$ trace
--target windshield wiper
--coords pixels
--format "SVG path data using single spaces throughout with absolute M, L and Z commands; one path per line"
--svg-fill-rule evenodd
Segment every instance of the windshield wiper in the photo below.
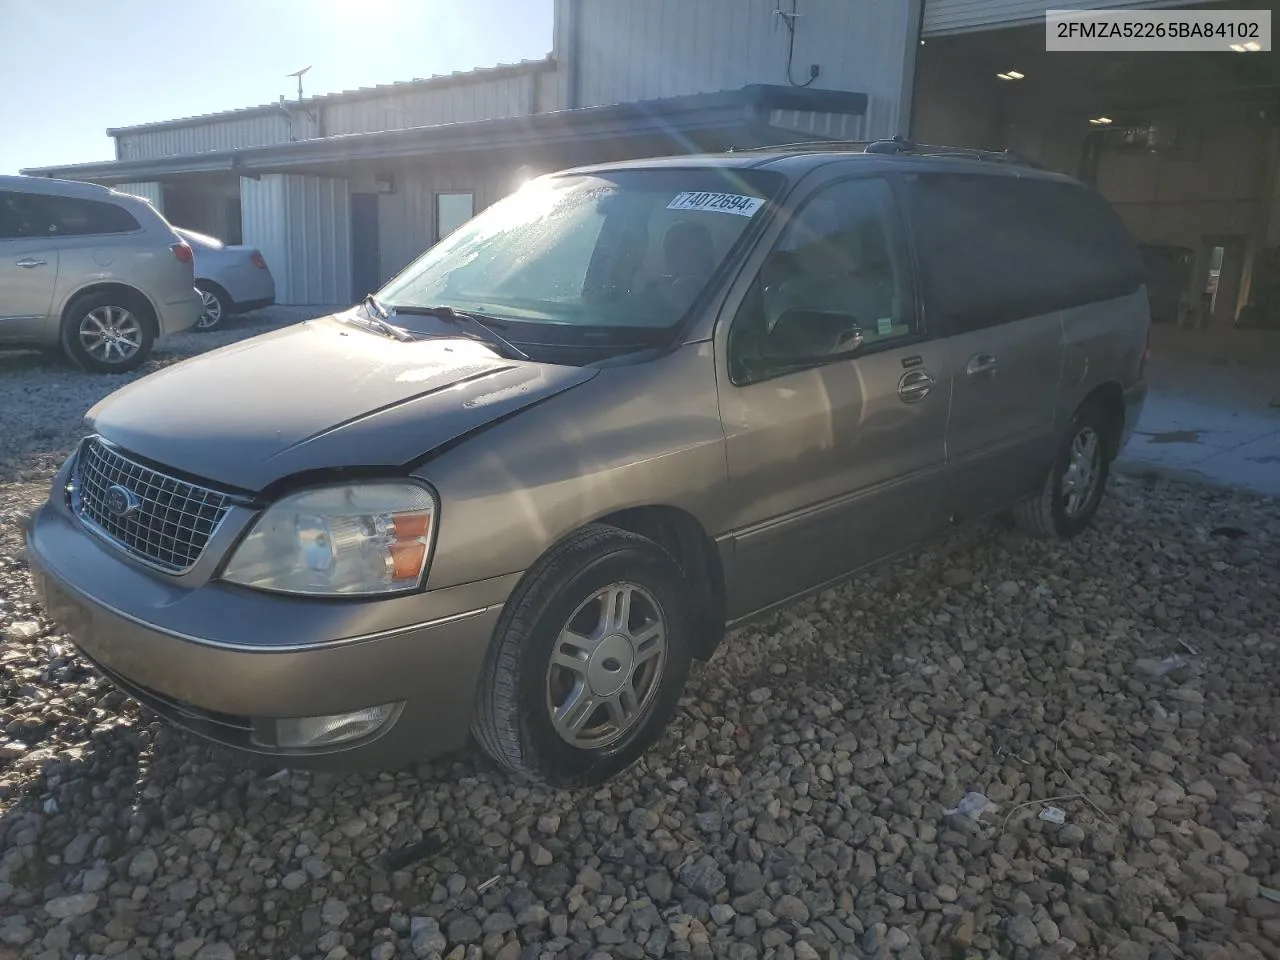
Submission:
M 372 294 L 368 294 L 362 302 L 369 320 L 369 324 L 378 330 L 398 340 L 407 342 L 414 338 L 406 331 L 388 322 L 389 315 L 385 307 Z
M 499 348 L 499 352 L 510 358 L 530 361 L 531 357 L 494 330 L 494 326 L 506 326 L 505 322 L 498 319 L 456 310 L 449 306 L 391 305 L 391 315 L 400 314 L 434 317 L 456 326 L 467 326 L 477 334 L 471 339 L 477 339 Z

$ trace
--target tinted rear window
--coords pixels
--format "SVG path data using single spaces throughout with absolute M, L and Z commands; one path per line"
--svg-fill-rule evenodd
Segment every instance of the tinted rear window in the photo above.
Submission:
M 1136 289 L 1143 277 L 1142 261 L 1122 223 L 1103 198 L 1089 189 L 1071 183 L 1004 176 L 925 174 L 907 176 L 908 209 L 920 257 L 922 277 L 930 319 L 942 333 L 957 333 L 1118 296 Z
M 139 223 L 130 212 L 112 203 L 85 199 L 16 192 L 0 194 L 0 238 L 88 236 L 131 232 L 140 229 Z

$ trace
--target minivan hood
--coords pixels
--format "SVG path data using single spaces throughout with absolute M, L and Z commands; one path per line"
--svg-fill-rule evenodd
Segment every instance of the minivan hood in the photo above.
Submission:
M 494 420 L 593 378 L 597 370 L 503 359 L 482 343 L 460 337 L 402 342 L 328 316 L 247 340 L 163 369 L 108 396 L 86 414 L 90 428 L 127 451 L 164 466 L 228 486 L 258 492 L 281 478 L 307 471 L 343 467 L 400 467 Z

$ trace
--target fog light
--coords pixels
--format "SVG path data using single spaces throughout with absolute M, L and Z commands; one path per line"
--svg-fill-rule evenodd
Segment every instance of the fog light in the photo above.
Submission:
M 331 745 L 361 738 L 377 730 L 392 716 L 399 704 L 391 703 L 346 713 L 311 717 L 276 719 L 276 745 L 283 748 L 301 748 Z

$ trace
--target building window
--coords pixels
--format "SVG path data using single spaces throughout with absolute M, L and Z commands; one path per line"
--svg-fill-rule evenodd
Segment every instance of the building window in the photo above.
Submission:
M 470 192 L 442 192 L 435 195 L 435 205 L 436 241 L 440 240 L 474 216 L 474 194 Z

